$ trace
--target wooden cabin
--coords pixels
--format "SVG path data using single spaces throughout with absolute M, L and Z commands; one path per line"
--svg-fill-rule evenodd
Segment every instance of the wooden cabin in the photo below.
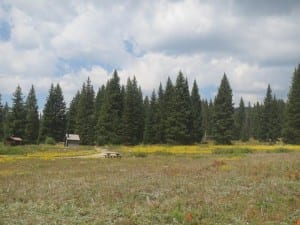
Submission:
M 4 142 L 5 145 L 16 146 L 16 145 L 20 145 L 24 144 L 23 139 L 19 137 L 13 136 L 9 136 L 11 137 L 6 138 Z
M 66 134 L 65 139 L 65 147 L 75 147 L 79 146 L 80 140 L 80 138 L 78 134 Z

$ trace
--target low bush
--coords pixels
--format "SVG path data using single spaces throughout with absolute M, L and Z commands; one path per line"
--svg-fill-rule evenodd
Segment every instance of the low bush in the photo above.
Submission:
M 147 157 L 147 153 L 141 152 L 134 152 L 133 151 L 132 156 L 136 157 L 143 158 Z
M 213 154 L 242 154 L 253 153 L 253 150 L 249 148 L 217 148 L 212 151 Z
M 281 147 L 279 148 L 275 148 L 274 150 L 269 150 L 265 152 L 269 153 L 288 153 L 292 151 L 286 148 Z
M 55 145 L 56 143 L 54 139 L 55 138 L 50 137 L 46 137 L 45 142 L 45 144 L 51 145 Z

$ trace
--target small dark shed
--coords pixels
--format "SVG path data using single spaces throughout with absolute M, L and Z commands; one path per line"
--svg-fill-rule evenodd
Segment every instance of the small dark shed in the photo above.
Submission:
M 78 134 L 66 134 L 65 139 L 65 146 L 68 147 L 76 147 L 78 146 L 80 142 L 80 138 Z
M 6 144 L 4 145 L 9 145 L 13 146 L 18 145 L 22 145 L 23 143 L 23 139 L 19 137 L 13 136 L 9 136 L 11 137 L 6 138 L 4 142 Z

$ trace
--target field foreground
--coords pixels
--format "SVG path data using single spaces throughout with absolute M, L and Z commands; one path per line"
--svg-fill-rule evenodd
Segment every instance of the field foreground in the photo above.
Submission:
M 48 160 L 41 158 L 28 158 L 21 160 L 9 160 L 0 162 L 0 224 L 152 224 L 255 224 L 278 224 L 285 225 L 296 224 L 300 217 L 300 152 L 291 152 L 289 153 L 267 153 L 235 155 L 236 156 L 214 154 L 193 156 L 159 155 L 149 155 L 145 157 L 125 157 L 120 160 L 112 159 L 55 158 Z

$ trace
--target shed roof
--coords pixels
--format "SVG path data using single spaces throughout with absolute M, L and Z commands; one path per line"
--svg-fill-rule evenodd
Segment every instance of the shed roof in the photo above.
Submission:
M 8 139 L 8 140 L 19 141 L 23 141 L 23 139 L 19 137 L 14 136 L 10 136 Z
M 66 134 L 66 140 L 80 141 L 80 138 L 78 134 Z

